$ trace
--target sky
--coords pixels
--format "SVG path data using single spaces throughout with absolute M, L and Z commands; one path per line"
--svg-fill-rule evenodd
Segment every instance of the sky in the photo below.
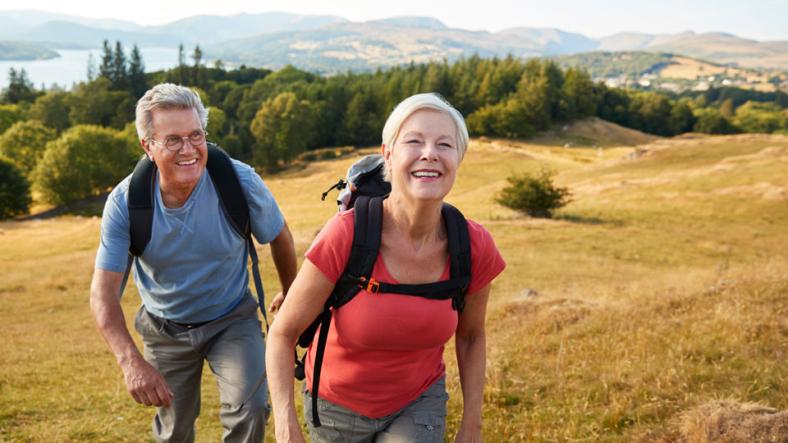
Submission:
M 189 16 L 202 14 L 225 15 L 278 11 L 305 14 L 335 15 L 354 21 L 361 21 L 406 15 L 431 16 L 451 27 L 473 30 L 485 30 L 493 32 L 512 27 L 546 27 L 598 37 L 626 31 L 650 33 L 675 33 L 690 30 L 697 32 L 727 32 L 742 37 L 760 40 L 788 40 L 788 0 L 683 0 L 540 0 L 480 0 L 460 2 L 456 0 L 399 0 L 387 2 L 356 0 L 241 0 L 202 1 L 188 0 L 137 0 L 133 1 L 89 0 L 0 0 L 0 11 L 22 8 L 64 13 L 94 18 L 110 18 L 126 20 L 145 25 L 159 25 Z

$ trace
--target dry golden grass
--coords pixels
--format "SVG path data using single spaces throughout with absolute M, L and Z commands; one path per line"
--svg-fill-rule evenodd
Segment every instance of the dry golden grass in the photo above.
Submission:
M 488 317 L 488 378 L 485 394 L 485 435 L 488 441 L 668 441 L 679 439 L 694 409 L 718 398 L 736 398 L 785 411 L 788 401 L 788 204 L 762 189 L 786 188 L 788 138 L 776 136 L 694 137 L 651 141 L 636 160 L 625 159 L 635 148 L 596 149 L 563 147 L 558 133 L 549 144 L 474 140 L 448 200 L 491 231 L 509 266 L 494 284 Z M 100 220 L 69 216 L 51 220 L 0 223 L 0 322 L 3 332 L 0 350 L 0 441 L 148 441 L 151 410 L 135 404 L 125 392 L 120 372 L 93 325 L 87 301 Z M 319 202 L 320 193 L 338 179 L 354 159 L 347 157 L 264 178 L 287 216 L 301 255 L 319 228 L 336 210 L 332 202 Z M 575 193 L 574 201 L 551 220 L 534 220 L 497 205 L 492 198 L 513 171 L 537 171 L 546 165 L 558 171 L 557 180 Z M 219 441 L 218 401 L 212 376 L 205 374 L 203 412 L 198 424 L 198 442 Z M 446 353 L 450 399 L 449 435 L 456 432 L 461 408 L 456 366 L 451 344 Z M 277 290 L 276 278 L 265 250 L 264 277 L 269 295 Z M 131 287 L 122 301 L 129 321 L 140 301 Z

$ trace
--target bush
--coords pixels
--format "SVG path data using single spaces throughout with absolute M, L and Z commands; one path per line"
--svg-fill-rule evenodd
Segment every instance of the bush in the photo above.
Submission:
M 20 170 L 24 175 L 29 176 L 38 162 L 43 156 L 45 145 L 56 138 L 55 130 L 48 128 L 41 122 L 37 120 L 27 120 L 14 123 L 11 127 L 0 136 L 0 153 L 15 163 Z
M 0 219 L 5 219 L 27 213 L 31 201 L 29 189 L 29 184 L 24 175 L 11 160 L 0 157 Z
M 553 210 L 563 207 L 570 201 L 570 193 L 567 188 L 554 186 L 552 179 L 555 173 L 544 169 L 537 177 L 526 173 L 513 175 L 507 178 L 508 186 L 504 188 L 496 198 L 497 203 L 527 214 L 532 217 L 551 218 Z
M 47 144 L 44 155 L 33 173 L 34 188 L 41 193 L 45 201 L 55 204 L 63 204 L 104 192 L 131 172 L 139 151 L 134 146 L 129 134 L 106 128 L 87 125 L 75 126 L 64 132 L 60 138 Z

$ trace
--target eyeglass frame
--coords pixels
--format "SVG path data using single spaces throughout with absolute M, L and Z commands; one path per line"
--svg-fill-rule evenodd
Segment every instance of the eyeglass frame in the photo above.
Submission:
M 198 146 L 203 143 L 207 142 L 208 131 L 203 130 L 199 130 L 203 135 L 203 141 L 196 143 L 192 142 L 191 137 L 194 133 L 194 132 L 188 136 L 167 135 L 168 138 L 172 136 L 180 138 L 180 142 L 177 147 L 177 149 L 173 149 L 166 145 L 166 141 L 157 140 L 152 137 L 149 138 L 148 141 L 158 143 L 166 149 L 171 152 L 177 152 L 181 150 L 185 145 L 186 141 L 193 147 Z

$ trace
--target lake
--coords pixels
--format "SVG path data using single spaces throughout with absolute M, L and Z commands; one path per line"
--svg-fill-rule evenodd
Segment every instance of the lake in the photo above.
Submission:
M 101 49 L 92 49 L 90 50 L 57 50 L 61 57 L 47 60 L 23 61 L 0 61 L 0 89 L 7 87 L 9 69 L 13 67 L 18 70 L 23 68 L 37 89 L 41 89 L 42 83 L 49 89 L 54 83 L 66 89 L 71 89 L 74 84 L 87 79 L 87 68 L 89 56 L 92 52 L 97 70 L 101 57 Z M 154 71 L 171 68 L 177 65 L 178 52 L 176 48 L 140 48 L 141 53 L 146 72 Z M 187 58 L 187 62 L 191 62 L 191 59 Z M 127 50 L 127 59 L 130 54 Z

